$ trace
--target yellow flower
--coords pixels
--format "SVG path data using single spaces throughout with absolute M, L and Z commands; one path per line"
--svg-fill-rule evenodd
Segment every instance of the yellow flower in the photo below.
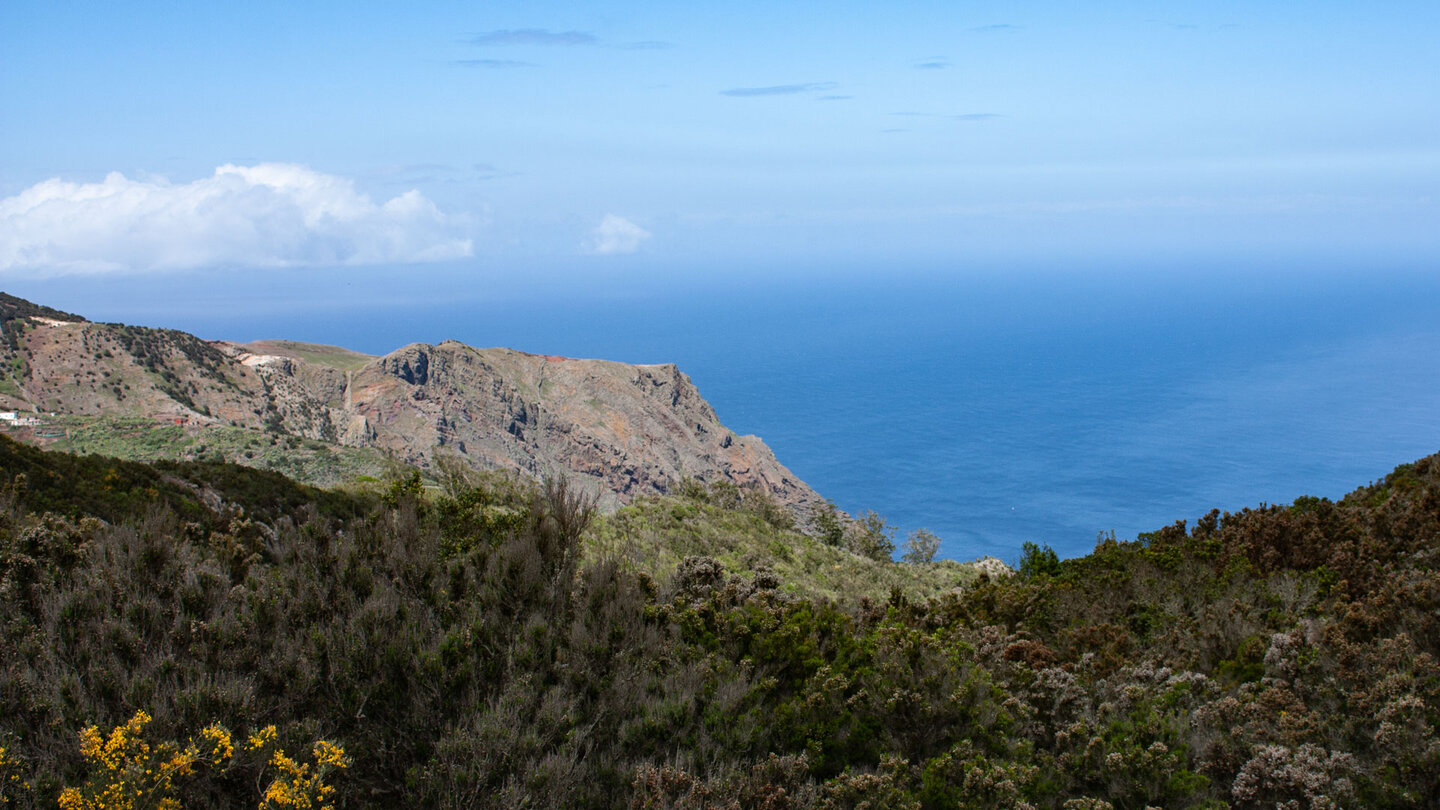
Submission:
M 345 769 L 351 762 L 346 756 L 343 748 L 324 740 L 318 740 L 311 751 L 319 765 Z
M 90 764 L 91 774 L 83 785 L 64 788 L 57 801 L 60 810 L 140 810 L 147 807 L 162 810 L 182 810 L 182 804 L 174 795 L 184 787 L 175 783 L 205 765 L 222 766 L 235 755 L 235 741 L 229 730 L 212 722 L 183 745 L 173 741 L 147 742 L 145 731 L 152 718 L 144 710 L 139 712 L 105 736 L 98 727 L 90 726 L 79 733 L 81 752 Z M 266 770 L 273 769 L 273 776 L 261 799 L 260 810 L 335 810 L 331 800 L 334 788 L 324 782 L 331 770 L 343 770 L 352 763 L 341 746 L 324 740 L 315 741 L 311 749 L 313 764 L 293 759 L 275 744 L 278 733 L 274 725 L 260 729 L 245 738 L 247 750 L 261 751 Z M 0 770 L 14 763 L 6 748 L 0 747 Z
M 290 758 L 282 750 L 277 750 L 271 757 L 270 764 L 283 774 L 303 774 L 308 768 L 308 766 L 303 765 Z
M 333 810 L 333 805 L 328 801 L 335 788 L 323 783 L 330 768 L 343 769 L 349 766 L 350 760 L 345 754 L 343 748 L 328 741 L 320 740 L 313 745 L 311 753 L 315 760 L 315 767 L 292 758 L 279 749 L 272 752 L 268 764 L 275 769 L 275 776 L 265 791 L 260 810 L 279 810 L 283 808 L 298 810 Z
M 85 810 L 85 802 L 79 791 L 74 788 L 65 788 L 60 795 L 57 801 L 61 810 Z
M 188 775 L 193 769 L 193 764 L 198 757 L 198 752 L 193 746 L 183 751 L 177 751 L 162 767 L 162 779 L 168 780 L 177 775 Z M 147 775 L 151 773 L 150 769 L 146 769 Z
M 264 747 L 273 742 L 276 736 L 276 726 L 270 725 L 253 734 L 248 738 L 247 747 L 248 750 L 256 750 Z
M 80 732 L 82 755 L 88 759 L 96 760 L 100 759 L 104 744 L 98 727 L 91 725 Z
M 211 744 L 211 763 L 217 766 L 234 755 L 234 745 L 229 731 L 217 724 L 212 724 L 201 731 L 201 736 Z

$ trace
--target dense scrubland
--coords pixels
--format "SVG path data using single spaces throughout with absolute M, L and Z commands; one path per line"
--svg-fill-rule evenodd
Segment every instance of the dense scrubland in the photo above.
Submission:
M 1177 807 L 1409 807 L 1429 805 L 1440 782 L 1440 460 L 1424 458 L 1336 502 L 1310 498 L 1177 523 L 1128 542 L 1102 537 L 1092 555 L 1062 562 L 1043 546 L 1029 546 L 1015 576 L 975 575 L 961 566 L 891 563 L 794 533 L 783 514 L 754 494 L 697 485 L 599 517 L 569 488 L 457 474 L 437 493 L 402 475 L 372 493 L 314 490 L 269 473 L 216 463 L 139 464 L 45 453 L 0 439 L 0 807 L 545 807 L 722 808 Z

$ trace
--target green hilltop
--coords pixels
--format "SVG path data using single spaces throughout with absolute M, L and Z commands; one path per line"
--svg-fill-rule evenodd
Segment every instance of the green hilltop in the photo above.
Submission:
M 311 363 L 343 371 L 358 371 L 377 357 L 337 346 L 308 343 L 286 340 L 263 340 L 242 344 L 248 349 L 256 354 L 290 357 Z

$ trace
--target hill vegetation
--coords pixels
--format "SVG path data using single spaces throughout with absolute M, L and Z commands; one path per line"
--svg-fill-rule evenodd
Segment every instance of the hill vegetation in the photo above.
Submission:
M 143 417 L 66 415 L 46 418 L 46 426 L 30 433 L 43 432 L 54 436 L 41 439 L 47 449 L 78 454 L 94 454 L 133 461 L 154 462 L 181 461 L 224 461 L 277 473 L 306 484 L 323 487 L 363 484 L 382 479 L 399 465 L 379 449 L 347 446 L 316 439 L 220 424 L 183 424 Z
M 329 367 L 341 371 L 359 371 L 376 357 L 336 346 L 285 340 L 264 340 L 244 344 L 244 348 L 258 355 L 267 355 L 288 357 L 316 365 Z
M 795 538 L 763 505 L 708 488 L 638 502 L 602 520 L 567 486 L 461 473 L 428 497 L 417 476 L 396 478 L 378 495 L 323 493 L 248 468 L 200 463 L 146 465 L 46 454 L 0 441 L 6 478 L 0 521 L 0 804 L 26 807 L 110 807 L 136 791 L 151 806 L 795 808 L 1412 807 L 1426 805 L 1440 779 L 1440 458 L 1421 459 L 1337 502 L 1308 498 L 1175 524 L 1126 543 L 1103 537 L 1093 554 L 1065 562 L 1032 545 L 1016 576 L 955 578 L 943 567 L 921 574 L 829 547 L 772 546 Z
M 838 537 L 812 536 L 798 532 L 790 512 L 758 492 L 720 483 L 706 485 L 691 479 L 672 497 L 644 497 L 610 515 L 598 516 L 582 540 L 586 559 L 611 559 L 658 582 L 668 579 L 687 559 L 706 558 L 733 576 L 774 580 L 782 593 L 849 604 L 868 599 L 884 601 L 895 591 L 908 598 L 922 599 L 973 582 L 981 572 L 975 565 L 946 560 L 914 565 L 893 565 L 890 552 L 866 554 L 871 545 L 863 522 L 840 525 Z

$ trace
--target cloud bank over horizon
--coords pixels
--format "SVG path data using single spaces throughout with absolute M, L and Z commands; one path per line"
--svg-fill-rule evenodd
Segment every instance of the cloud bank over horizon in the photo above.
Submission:
M 292 164 L 268 163 L 248 167 L 228 164 L 218 167 L 212 176 L 177 185 L 163 179 L 136 180 L 113 171 L 100 183 L 73 183 L 54 177 L 0 200 L 0 274 L 13 275 L 21 270 L 38 276 L 232 267 L 316 267 L 442 261 L 472 256 L 468 217 L 445 214 L 415 189 L 378 204 L 356 190 L 352 180 Z

